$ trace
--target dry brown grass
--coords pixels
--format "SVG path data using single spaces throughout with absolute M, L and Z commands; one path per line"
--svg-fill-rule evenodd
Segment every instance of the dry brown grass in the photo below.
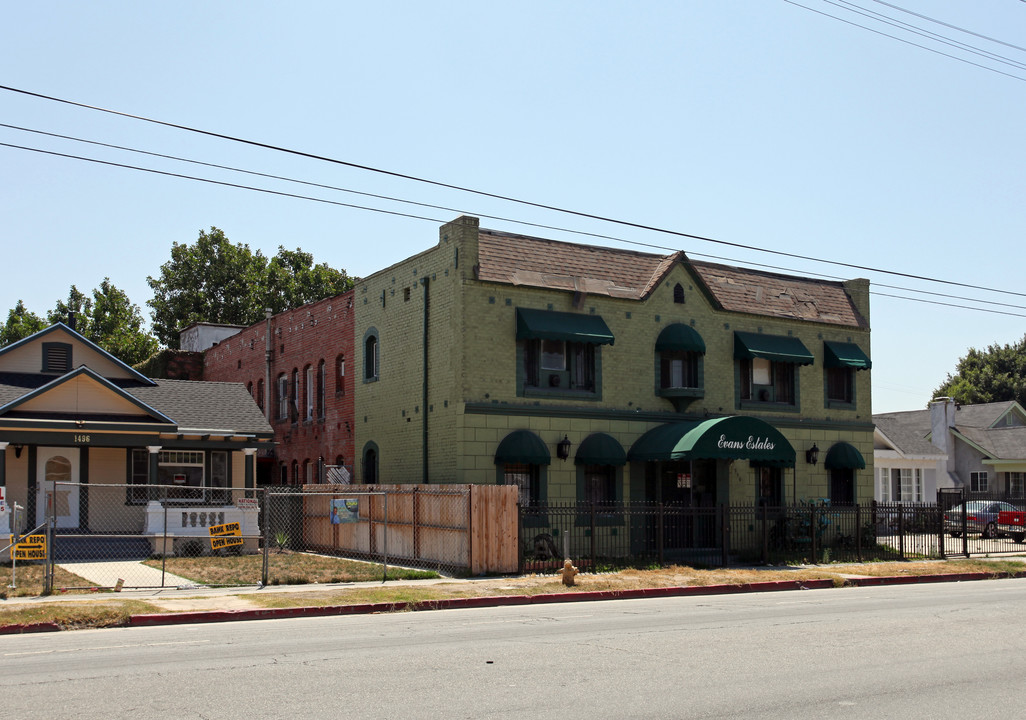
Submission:
M 45 567 L 43 562 L 36 562 L 19 562 L 13 569 L 10 562 L 0 564 L 0 599 L 6 599 L 10 597 L 31 597 L 41 595 L 45 588 Z M 54 576 L 54 587 L 88 587 L 92 584 L 83 578 L 56 566 Z M 12 574 L 16 587 L 11 589 L 12 579 Z M 92 592 L 90 589 L 80 592 Z
M 578 574 L 575 587 L 563 587 L 559 575 L 534 575 L 465 581 L 445 580 L 422 584 L 386 584 L 288 592 L 270 592 L 266 590 L 229 596 L 231 607 L 268 608 L 331 606 L 371 603 L 419 603 L 429 605 L 434 601 L 455 598 L 626 590 L 667 587 L 826 579 L 841 587 L 849 577 L 931 575 L 961 573 L 1008 573 L 1024 571 L 1026 565 L 1012 560 L 951 560 L 805 567 L 697 569 L 683 566 L 598 574 Z M 133 614 L 226 608 L 226 598 L 156 599 L 145 602 L 104 594 L 89 602 L 67 601 L 0 605 L 0 626 L 53 621 L 64 628 L 123 626 Z M 208 585 L 216 578 L 231 578 L 230 571 L 251 571 L 245 562 L 253 562 L 254 558 L 220 558 L 234 563 L 209 563 L 210 558 L 177 558 L 168 571 L 188 576 L 206 572 Z M 364 577 L 358 572 L 339 581 L 339 568 L 350 561 L 309 555 L 308 577 L 323 577 L 325 583 L 354 582 L 358 579 L 380 581 L 380 567 L 358 563 L 351 564 L 368 568 L 372 577 Z M 315 568 L 322 568 L 323 575 L 313 574 Z M 19 586 L 23 567 L 18 567 Z
M 633 590 L 649 588 L 747 584 L 759 582 L 796 581 L 819 579 L 833 580 L 836 586 L 843 586 L 848 576 L 896 576 L 950 574 L 981 572 L 1020 572 L 1026 568 L 1022 563 L 1011 561 L 956 560 L 952 561 L 922 562 L 782 568 L 731 568 L 699 570 L 684 566 L 647 570 L 626 570 L 614 573 L 592 574 L 578 574 L 574 588 L 564 586 L 559 575 L 530 575 L 512 578 L 435 583 L 428 586 L 357 588 L 336 589 L 301 593 L 271 593 L 251 596 L 252 603 L 266 608 L 327 606 L 369 603 L 429 602 L 443 599 L 494 596 Z
M 286 551 L 282 553 L 270 552 L 268 561 L 269 569 L 268 576 L 273 584 L 345 583 L 382 580 L 381 565 L 349 560 L 341 558 Z M 234 556 L 177 557 L 166 558 L 165 571 L 203 585 L 220 586 L 254 585 L 259 583 L 262 575 L 262 555 L 240 555 Z M 389 568 L 388 575 L 390 580 L 436 578 L 439 574 L 432 572 L 407 570 L 400 568 Z M 158 559 L 145 561 L 147 565 L 160 568 L 163 561 Z
M 4 607 L 0 605 L 0 626 L 23 625 L 30 625 L 38 623 L 55 623 L 62 629 L 72 629 L 126 626 L 132 615 L 159 612 L 159 608 L 153 604 L 136 600 L 112 600 L 76 603 L 69 602 L 25 603 Z

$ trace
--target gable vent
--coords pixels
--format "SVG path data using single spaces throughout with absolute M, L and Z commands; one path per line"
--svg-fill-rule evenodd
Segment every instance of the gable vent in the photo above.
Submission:
M 43 343 L 43 372 L 66 372 L 71 369 L 71 345 L 63 343 Z

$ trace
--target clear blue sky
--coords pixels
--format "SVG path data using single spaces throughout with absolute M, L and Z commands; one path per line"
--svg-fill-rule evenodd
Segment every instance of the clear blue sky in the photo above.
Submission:
M 762 248 L 1018 293 L 1023 287 L 1025 69 L 971 54 L 852 13 L 852 3 L 799 0 L 810 11 L 781 0 L 687 0 L 635 2 L 294 2 L 57 2 L 8 4 L 0 32 L 1 85 L 448 183 L 750 246 L 735 248 L 582 219 L 251 147 L 0 90 L 0 122 L 356 190 L 379 193 L 510 220 L 482 219 L 482 226 L 573 241 L 633 247 L 514 223 L 514 219 L 597 233 L 738 264 L 767 263 L 796 273 L 872 279 L 874 412 L 921 408 L 968 348 L 1015 342 L 1026 334 L 1026 298 L 765 254 Z M 0 141 L 425 216 L 418 220 L 162 176 L 0 147 L 3 262 L 0 313 L 22 300 L 41 316 L 74 284 L 87 293 L 107 276 L 149 315 L 147 275 L 156 275 L 175 241 L 191 242 L 210 225 L 268 255 L 297 246 L 355 276 L 364 276 L 435 244 L 438 224 L 457 215 L 44 137 L 2 127 Z M 892 5 L 1013 45 L 1026 46 L 1026 2 L 1015 0 L 893 0 Z M 857 0 L 857 5 L 1024 64 L 1026 52 L 927 21 L 873 0 Z M 978 303 L 881 287 L 886 284 L 1007 304 L 1002 315 L 892 298 L 881 293 L 965 305 Z M 824 12 L 993 69 L 985 69 L 818 14 Z

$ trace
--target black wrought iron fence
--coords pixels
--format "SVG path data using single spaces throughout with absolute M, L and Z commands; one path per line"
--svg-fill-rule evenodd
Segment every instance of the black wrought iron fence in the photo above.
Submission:
M 594 504 L 580 503 L 550 504 L 520 508 L 520 567 L 523 572 L 553 570 L 561 566 L 565 557 L 572 558 L 579 568 L 599 570 L 621 566 L 684 564 L 695 566 L 722 566 L 734 564 L 783 564 L 928 559 L 945 557 L 943 513 L 937 504 L 875 503 L 864 505 L 835 505 L 820 501 L 788 506 L 736 505 L 699 508 L 673 504 L 641 503 Z

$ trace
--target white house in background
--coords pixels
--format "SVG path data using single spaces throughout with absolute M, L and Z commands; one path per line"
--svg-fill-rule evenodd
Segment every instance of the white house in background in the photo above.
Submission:
M 935 500 L 938 487 L 952 487 L 954 483 L 946 471 L 947 454 L 930 441 L 930 409 L 923 410 L 877 414 L 873 416 L 875 427 L 874 435 L 875 499 L 881 502 L 931 502 Z
M 969 491 L 1015 498 L 1026 498 L 1026 410 L 1015 401 L 959 406 L 951 398 L 937 398 L 924 410 L 874 415 L 875 431 L 874 459 L 877 471 L 875 498 L 881 501 L 934 501 L 938 488 L 964 488 Z

